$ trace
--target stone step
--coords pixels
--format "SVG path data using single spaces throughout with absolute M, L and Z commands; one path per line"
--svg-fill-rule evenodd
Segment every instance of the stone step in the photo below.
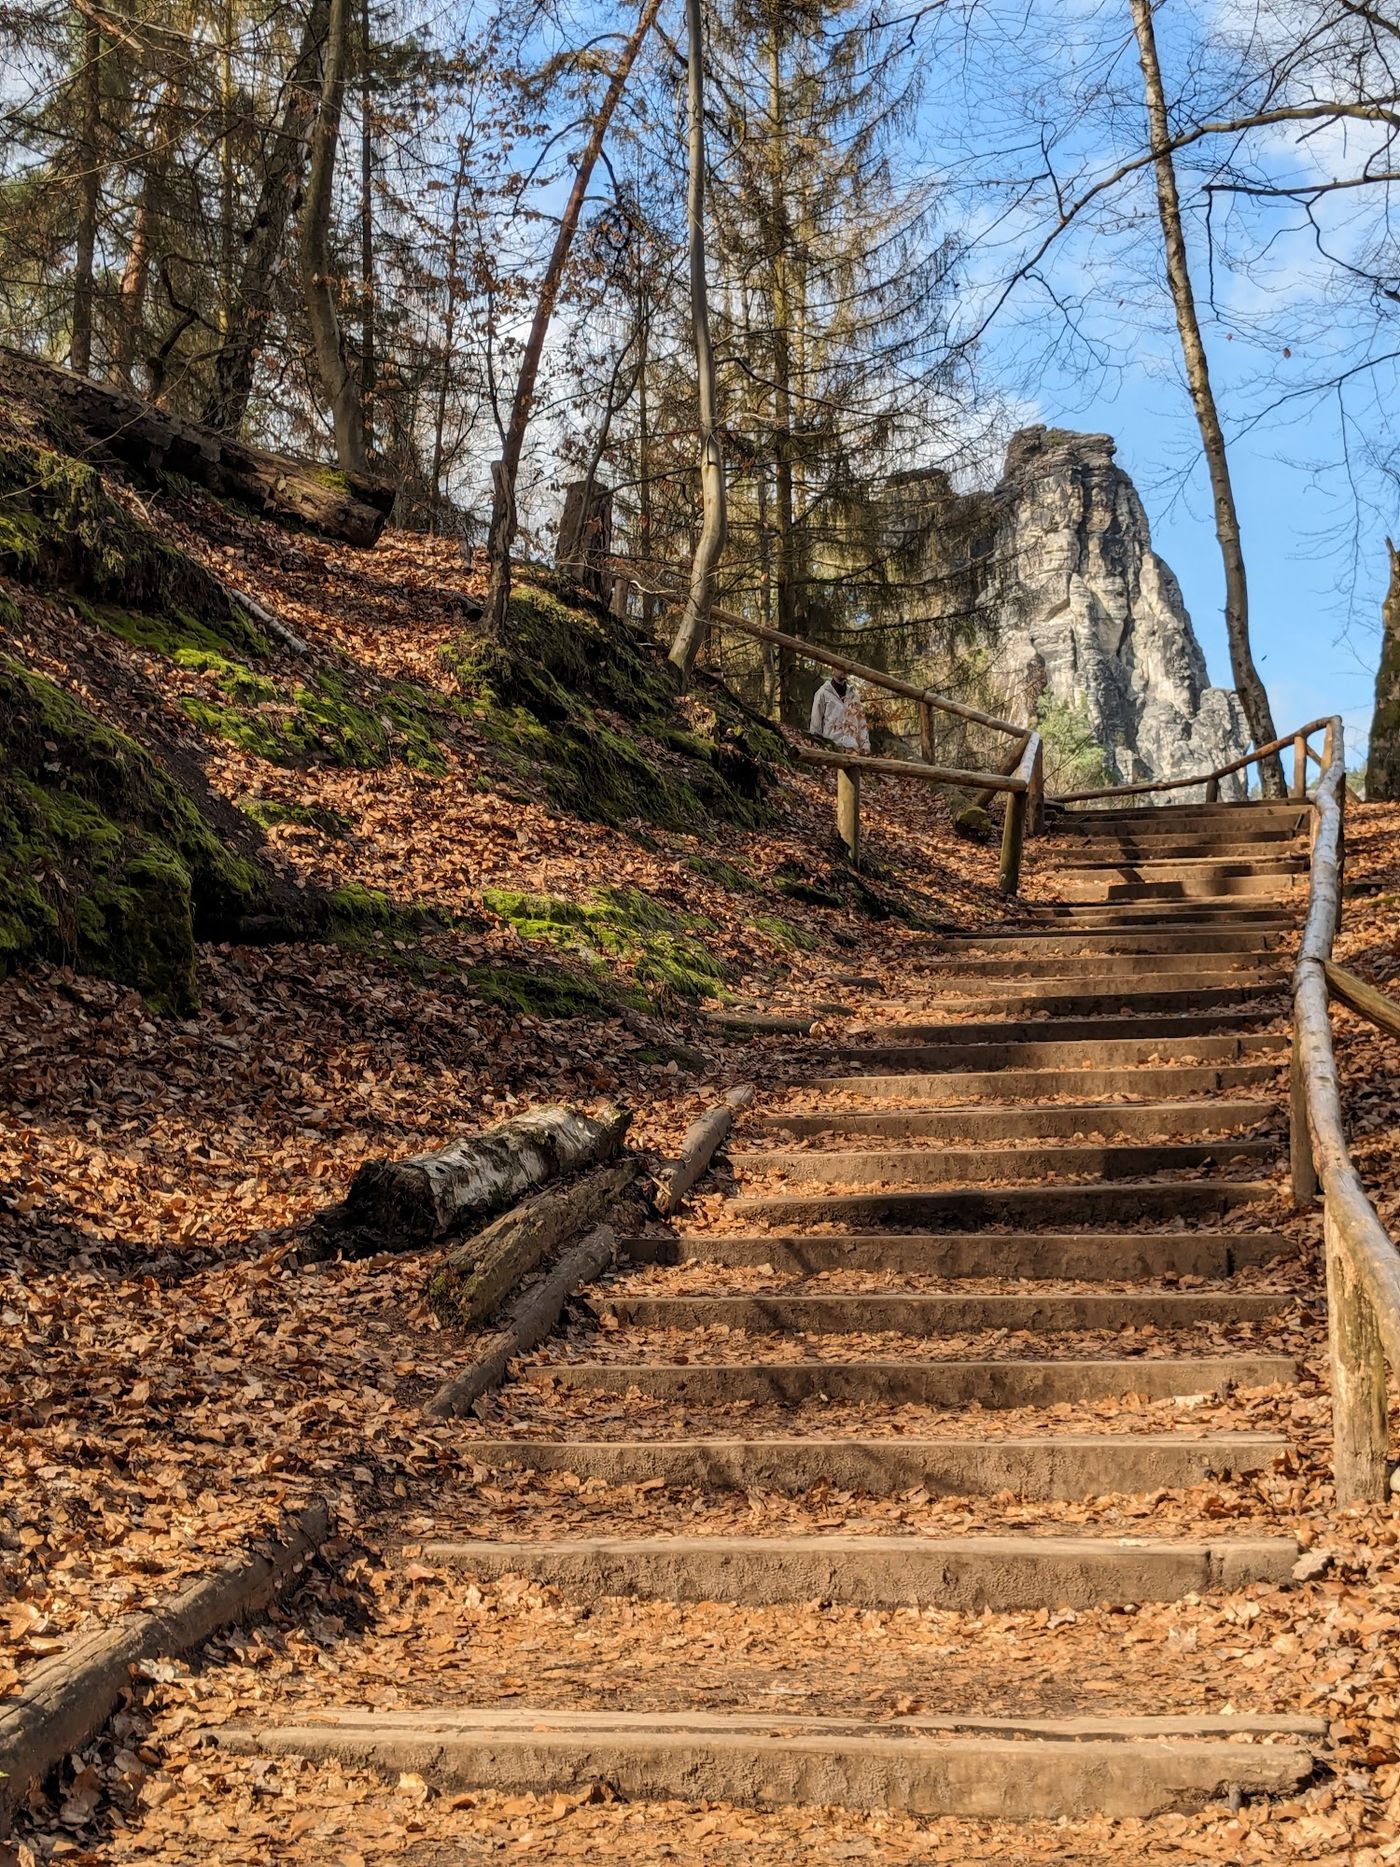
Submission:
M 1249 1717 L 1037 1720 L 903 1720 L 866 1724 L 786 1714 L 577 1712 L 514 1706 L 503 1709 L 388 1710 L 326 1709 L 305 1725 L 222 1726 L 212 1734 L 224 1749 L 240 1754 L 294 1756 L 372 1769 L 392 1779 L 411 1772 L 443 1791 L 487 1790 L 537 1795 L 602 1780 L 624 1799 L 727 1803 L 776 1808 L 804 1804 L 859 1810 L 1018 1820 L 1097 1813 L 1116 1818 L 1144 1818 L 1170 1810 L 1199 1808 L 1237 1791 L 1268 1795 L 1292 1790 L 1308 1776 L 1327 1728 L 1316 1721 Z
M 726 1211 L 734 1219 L 786 1227 L 834 1224 L 851 1231 L 877 1226 L 964 1231 L 982 1224 L 1022 1227 L 1044 1224 L 1060 1230 L 1218 1217 L 1241 1207 L 1277 1199 L 1281 1188 L 1272 1181 L 1214 1180 L 1168 1180 L 1012 1187 L 975 1186 L 837 1194 L 833 1192 L 744 1195 L 727 1202 Z
M 1176 1062 L 1258 1064 L 1271 1057 L 1281 1063 L 1286 1057 L 1288 1040 L 1282 1032 L 1249 1032 L 1238 1035 L 1218 1032 L 1172 1037 L 1150 1033 L 1123 1038 L 1041 1035 L 1046 1025 L 1023 1023 L 1012 1027 L 1017 1038 L 988 1041 L 977 1034 L 988 1027 L 953 1026 L 946 1041 L 836 1048 L 829 1054 L 832 1062 L 860 1066 L 863 1074 L 878 1065 L 882 1076 L 891 1068 L 905 1074 L 933 1075 L 944 1071 L 997 1072 L 1040 1072 L 1065 1066 L 1076 1072 L 1086 1091 L 1099 1092 L 1097 1073 L 1112 1066 L 1167 1064 Z M 1002 1095 L 1013 1084 L 1004 1075 L 992 1085 Z M 1156 1075 L 1143 1073 L 1144 1093 L 1151 1093 Z M 1102 1030 L 1102 1021 L 1090 1025 L 1090 1031 Z
M 1062 874 L 1098 876 L 1105 871 L 1121 871 L 1125 879 L 1164 880 L 1201 876 L 1222 880 L 1253 876 L 1298 875 L 1308 868 L 1307 854 L 1289 852 L 1239 857 L 1212 855 L 1197 855 L 1181 858 L 1151 855 L 1142 858 L 1120 852 L 1105 858 L 1067 849 L 1060 865 Z
M 1252 835 L 1256 827 L 1302 826 L 1311 815 L 1308 804 L 1287 800 L 1257 800 L 1253 801 L 1163 803 L 1150 807 L 1104 805 L 1069 808 L 1055 815 L 1056 833 L 1072 833 L 1089 825 L 1100 824 L 1169 828 L 1190 821 L 1212 831 L 1228 825 L 1242 836 Z
M 1217 1135 L 1275 1120 L 1278 1110 L 1272 1101 L 1223 1099 L 1215 1101 L 1166 1101 L 1135 1103 L 1001 1104 L 920 1109 L 856 1110 L 844 1107 L 755 1113 L 745 1117 L 744 1131 L 804 1137 L 822 1134 L 978 1140 L 1051 1139 L 1093 1135 L 1142 1139 Z
M 1284 1058 L 1281 1053 L 1262 1053 L 1258 1061 L 1218 1065 L 1144 1062 L 1083 1068 L 1072 1062 L 1065 1067 L 1020 1068 L 1011 1076 L 1004 1067 L 985 1070 L 946 1069 L 935 1074 L 895 1073 L 814 1078 L 805 1087 L 871 1101 L 944 1100 L 950 1097 L 997 1097 L 1019 1088 L 1031 1102 L 1038 1097 L 1079 1094 L 1144 1096 L 1212 1094 L 1272 1083 Z M 930 1053 L 918 1047 L 868 1053 L 848 1053 L 852 1060 L 873 1061 L 881 1058 L 904 1070 L 930 1061 Z
M 1150 1289 L 1131 1292 L 1064 1294 L 1050 1292 L 974 1294 L 882 1293 L 799 1295 L 776 1292 L 733 1294 L 598 1294 L 590 1300 L 593 1312 L 622 1326 L 659 1330 L 727 1329 L 748 1334 L 898 1334 L 919 1339 L 999 1330 L 1043 1333 L 1125 1329 L 1187 1330 L 1206 1325 L 1237 1325 L 1273 1320 L 1294 1306 L 1298 1298 L 1289 1291 L 1200 1292 Z
M 1255 856 L 1297 852 L 1306 856 L 1306 840 L 1281 828 L 1261 831 L 1247 838 L 1205 835 L 1188 836 L 1169 830 L 1138 835 L 1060 836 L 1052 846 L 1057 854 L 1063 852 L 1071 861 L 1114 860 L 1144 858 L 1152 860 L 1193 858 L 1216 859 L 1249 859 Z
M 1148 1399 L 1226 1392 L 1235 1387 L 1293 1386 L 1297 1367 L 1288 1356 L 1242 1353 L 1206 1357 L 1061 1360 L 941 1361 L 900 1360 L 685 1363 L 555 1361 L 532 1370 L 535 1376 L 581 1392 L 612 1395 L 638 1393 L 652 1399 L 701 1406 L 774 1403 L 788 1408 L 819 1400 L 890 1406 L 921 1405 L 948 1412 L 976 1405 L 984 1409 L 1044 1408 L 1138 1395 Z
M 650 1483 L 724 1491 L 770 1489 L 796 1495 L 820 1485 L 866 1495 L 887 1496 L 921 1488 L 942 1496 L 995 1496 L 1005 1491 L 1025 1499 L 1047 1501 L 1185 1489 L 1214 1477 L 1267 1470 L 1289 1453 L 1289 1441 L 1279 1434 L 1234 1432 L 1196 1435 L 1180 1430 L 1169 1434 L 1043 1434 L 1027 1437 L 920 1438 L 904 1433 L 886 1438 L 791 1437 L 742 1439 L 689 1436 L 682 1439 L 586 1440 L 573 1434 L 561 1440 L 462 1438 L 461 1457 L 493 1469 L 570 1473 L 611 1486 Z
M 1041 1280 L 1126 1281 L 1176 1274 L 1216 1279 L 1230 1277 L 1242 1266 L 1263 1264 L 1296 1252 L 1296 1243 L 1279 1232 L 1199 1232 L 1158 1232 L 871 1234 L 780 1234 L 685 1233 L 677 1237 L 633 1236 L 619 1240 L 620 1259 L 635 1264 L 699 1264 L 768 1268 L 776 1275 L 803 1277 L 834 1271 L 918 1273 L 949 1278 L 1028 1278 Z
M 1289 981 L 1287 955 L 1215 954 L 1178 955 L 1155 952 L 1108 955 L 1089 955 L 1052 951 L 993 959 L 951 957 L 942 965 L 921 967 L 917 975 L 941 996 L 990 996 L 998 992 L 1035 987 L 1122 988 L 1167 991 L 1209 990 L 1215 987 L 1286 987 Z
M 421 1550 L 421 1561 L 482 1582 L 515 1575 L 591 1602 L 609 1596 L 680 1601 L 726 1601 L 750 1607 L 816 1601 L 873 1609 L 928 1608 L 965 1613 L 1047 1607 L 1081 1609 L 1149 1601 L 1164 1602 L 1213 1590 L 1232 1592 L 1256 1583 L 1287 1585 L 1301 1550 L 1292 1538 L 1226 1538 L 1197 1542 L 1058 1535 L 987 1535 L 951 1537 L 834 1535 L 609 1537 L 518 1541 L 428 1541 Z
M 1272 1010 L 1223 1006 L 1218 1012 L 1150 1013 L 1135 1015 L 980 1021 L 969 1019 L 961 1022 L 895 1026 L 845 1026 L 843 1037 L 882 1038 L 879 1048 L 910 1047 L 910 1037 L 916 1035 L 921 1048 L 973 1051 L 1057 1044 L 1073 1046 L 1076 1061 L 1112 1060 L 1111 1053 L 1126 1041 L 1149 1045 L 1147 1060 L 1160 1046 L 1180 1041 L 1246 1034 L 1268 1034 L 1260 1029 L 1276 1019 Z M 838 1056 L 872 1056 L 875 1046 L 862 1051 L 844 1041 L 837 1052 Z
M 930 997 L 921 1008 L 925 1013 L 951 1015 L 983 1009 L 1014 1015 L 1030 1013 L 1056 1019 L 1172 1013 L 1187 1016 L 1216 1007 L 1264 1008 L 1288 990 L 1288 978 L 1280 972 L 1272 980 L 1226 980 L 1213 984 L 1201 978 L 1173 984 L 1165 978 L 1151 984 L 1139 979 L 1125 979 L 1117 989 L 1105 980 L 1089 980 L 1077 990 L 1072 981 L 1062 978 L 997 982 L 995 986 L 972 984 L 970 989 L 948 991 L 940 981 L 930 981 Z M 892 1019 L 851 1024 L 845 1028 L 853 1035 L 876 1031 L 897 1035 L 929 1028 L 921 1024 L 902 1024 Z
M 1059 1143 L 1046 1146 L 952 1147 L 850 1150 L 828 1149 L 772 1149 L 731 1151 L 731 1166 L 741 1183 L 753 1177 L 780 1176 L 790 1185 L 823 1185 L 863 1189 L 867 1187 L 969 1186 L 994 1181 L 1022 1187 L 1062 1175 L 1092 1176 L 1099 1181 L 1131 1180 L 1236 1163 L 1265 1164 L 1279 1159 L 1282 1144 L 1274 1138 L 1233 1138 L 1218 1141 L 1119 1145 Z
M 1012 924 L 1017 932 L 1040 931 L 1046 926 L 1067 925 L 1078 931 L 1086 929 L 1102 932 L 1148 927 L 1162 933 L 1218 927 L 1293 930 L 1299 925 L 1303 896 L 1301 890 L 1286 903 L 1253 900 L 1245 897 L 1211 897 L 1108 903 L 1054 901 L 1025 903 L 1025 921 Z
M 1049 924 L 1030 930 L 1011 923 L 1005 932 L 988 931 L 975 936 L 946 936 L 928 943 L 930 955 L 967 955 L 966 963 L 997 962 L 1028 956 L 1111 958 L 1126 955 L 1156 956 L 1190 954 L 1286 955 L 1289 947 L 1286 929 L 1215 926 L 1184 929 L 1175 923 L 1169 927 L 1089 931 Z
M 1290 887 L 1290 876 L 1263 874 L 1221 875 L 1187 869 L 1176 876 L 1138 877 L 1129 874 L 1118 880 L 1112 879 L 1114 871 L 1087 871 L 1078 876 L 1063 870 L 1057 880 L 1059 899 L 1069 904 L 1108 905 L 1208 899 L 1215 901 L 1239 898 L 1282 906 L 1295 897 L 1301 900 L 1304 890 Z

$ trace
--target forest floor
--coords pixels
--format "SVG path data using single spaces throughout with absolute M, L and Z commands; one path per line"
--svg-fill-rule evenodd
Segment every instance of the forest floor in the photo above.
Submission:
M 1317 1317 L 1251 1333 L 1309 1366 L 1291 1410 L 1300 1455 L 1291 1470 L 1168 1496 L 1002 1508 L 999 1521 L 1033 1525 L 1284 1526 L 1324 1555 L 1305 1587 L 1078 1617 L 873 1613 L 797 1604 L 783 1610 L 605 1601 L 586 1611 L 545 1589 L 454 1587 L 411 1561 L 428 1509 L 482 1535 L 571 1522 L 578 1482 L 562 1475 L 515 1486 L 470 1461 L 472 1426 L 426 1419 L 423 1398 L 462 1367 L 463 1347 L 427 1310 L 418 1256 L 299 1265 L 296 1242 L 367 1158 L 420 1151 L 532 1101 L 628 1102 L 634 1143 L 665 1157 L 696 1113 L 739 1079 L 779 1093 L 800 1069 L 796 1045 L 717 1029 L 690 1000 L 664 999 L 670 1049 L 603 1006 L 569 1019 L 519 1013 L 469 984 L 521 959 L 528 942 L 484 900 L 491 889 L 582 901 L 603 885 L 634 888 L 697 921 L 733 1000 L 805 1012 L 851 1004 L 853 975 L 878 997 L 917 997 L 920 938 L 902 921 L 778 892 L 779 875 L 831 876 L 830 787 L 784 772 L 769 828 L 697 823 L 692 831 L 591 823 L 503 784 L 492 748 L 462 732 L 440 776 L 408 769 L 289 771 L 227 744 L 204 767 L 217 791 L 294 807 L 266 836 L 285 875 L 311 885 L 373 889 L 436 913 L 359 944 L 200 948 L 197 1012 L 156 1018 L 135 993 L 65 969 L 36 969 L 0 984 L 0 1540 L 0 1694 L 83 1631 L 152 1604 L 321 1496 L 333 1506 L 338 1538 L 288 1606 L 189 1665 L 164 1662 L 11 1845 L 18 1861 L 432 1863 L 511 1858 L 589 1862 L 1208 1862 L 1400 1860 L 1400 1586 L 1394 1516 L 1331 1507 Z M 231 1708 L 402 1689 L 401 1703 L 462 1690 L 526 1702 L 544 1675 L 554 1704 L 625 1704 L 640 1678 L 720 1709 L 775 1689 L 877 1717 L 903 1714 L 933 1695 L 977 1706 L 989 1652 L 1005 1657 L 1000 1689 L 1028 1706 L 1067 1666 L 1091 1704 L 1169 1691 L 1181 1706 L 1286 1707 L 1328 1715 L 1354 1766 L 1283 1805 L 1135 1822 L 1012 1825 L 619 1801 L 597 1788 L 572 1796 L 437 1795 L 422 1780 L 232 1758 L 198 1748 L 193 1733 Z M 453 545 L 391 536 L 371 553 L 228 520 L 227 536 L 187 538 L 302 634 L 389 677 L 445 683 L 439 655 L 477 581 Z M 884 896 L 931 925 L 973 927 L 998 916 L 994 849 L 955 838 L 944 802 L 893 782 L 868 789 L 864 829 Z M 592 1529 L 957 1530 L 976 1526 L 977 1507 L 937 1499 L 745 1493 L 724 1504 L 641 1485 L 589 1498 Z M 1400 1230 L 1400 1047 L 1340 1012 L 1337 1042 L 1358 1162 L 1386 1223 Z M 1400 807 L 1353 808 L 1342 960 L 1383 986 L 1400 970 Z M 70 667 L 83 646 L 26 608 L 24 649 L 33 666 Z M 1202 1408 L 1201 1420 L 1248 1424 L 1249 1397 Z M 1054 887 L 1045 849 L 1031 855 L 1030 889 Z M 531 1390 L 522 1389 L 512 1419 L 527 1433 Z M 635 959 L 604 961 L 626 986 Z

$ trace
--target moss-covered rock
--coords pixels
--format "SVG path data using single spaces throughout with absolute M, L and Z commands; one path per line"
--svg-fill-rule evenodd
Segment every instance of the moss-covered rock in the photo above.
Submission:
M 155 616 L 178 616 L 238 627 L 241 618 L 218 579 L 192 558 L 165 542 L 153 528 L 136 519 L 106 493 L 100 474 L 88 463 L 37 444 L 0 439 L 0 572 L 42 588 L 63 588 L 87 598 Z
M 568 603 L 548 588 L 525 586 L 513 597 L 506 645 L 474 640 L 458 643 L 445 653 L 475 717 L 514 775 L 540 789 L 557 808 L 615 825 L 639 819 L 663 828 L 701 831 L 715 818 L 754 827 L 767 819 L 766 796 L 776 764 L 786 756 L 780 738 L 719 687 L 681 700 L 659 646 L 602 607 L 575 596 Z
M 442 776 L 448 765 L 437 735 L 440 706 L 426 690 L 407 682 L 394 683 L 378 693 L 357 695 L 339 670 L 324 670 L 289 692 L 224 658 L 182 651 L 174 657 L 180 664 L 211 675 L 221 698 L 186 694 L 179 703 L 187 717 L 212 737 L 221 738 L 266 761 L 288 768 L 327 766 L 363 770 L 381 769 L 397 759 L 421 772 Z
M 99 721 L 69 693 L 11 658 L 0 655 L 0 917 L 0 973 L 37 958 L 60 960 L 137 987 L 158 1011 L 185 1011 L 194 1005 L 194 940 L 225 936 L 264 899 L 266 880 L 254 864 L 230 851 L 194 801 L 135 740 Z
M 286 826 L 312 828 L 329 837 L 340 838 L 346 836 L 352 827 L 351 820 L 342 813 L 326 807 L 254 797 L 244 797 L 238 801 L 238 808 L 263 830 Z
M 599 980 L 561 967 L 548 965 L 536 970 L 503 966 L 472 968 L 465 976 L 472 994 L 488 1005 L 515 1014 L 553 1020 L 595 1015 L 618 1007 L 618 994 L 608 991 Z
M 720 996 L 728 967 L 708 950 L 699 935 L 713 930 L 713 924 L 703 917 L 677 912 L 636 888 L 606 888 L 582 902 L 500 889 L 485 891 L 483 898 L 487 907 L 510 923 L 523 938 L 569 951 L 602 973 L 609 958 L 626 963 L 638 985 L 687 999 Z

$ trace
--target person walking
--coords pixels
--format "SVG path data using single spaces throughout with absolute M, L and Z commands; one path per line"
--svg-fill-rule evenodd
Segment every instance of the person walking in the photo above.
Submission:
M 867 755 L 870 750 L 870 734 L 863 707 L 855 689 L 844 674 L 837 673 L 824 682 L 814 697 L 809 729 L 813 737 L 825 739 L 840 749 Z

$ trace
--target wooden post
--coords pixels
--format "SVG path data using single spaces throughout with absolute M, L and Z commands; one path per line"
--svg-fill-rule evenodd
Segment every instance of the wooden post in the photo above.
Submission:
M 925 701 L 918 702 L 921 754 L 923 761 L 928 764 L 936 763 L 933 729 L 933 716 L 931 706 Z
M 1312 1204 L 1317 1194 L 1319 1185 L 1308 1122 L 1305 1068 L 1302 1049 L 1295 1024 L 1292 1036 L 1290 1067 L 1290 1161 L 1292 1201 L 1295 1210 L 1301 1210 Z
M 1293 779 L 1290 794 L 1293 799 L 1303 799 L 1306 795 L 1307 767 L 1307 740 L 1305 735 L 1300 734 L 1294 737 L 1294 756 Z
M 860 864 L 860 789 L 861 775 L 859 769 L 840 767 L 837 772 L 836 815 L 838 833 L 846 849 L 852 866 L 858 868 Z
M 1037 750 L 1031 771 L 1027 796 L 1026 830 L 1028 834 L 1034 836 L 1042 833 L 1045 819 L 1044 752 L 1043 743 Z
M 1329 1203 L 1324 1212 L 1324 1224 L 1334 1445 L 1335 1500 L 1340 1504 L 1383 1502 L 1388 1494 L 1388 1427 L 1385 1361 L 1372 1302 L 1348 1254 L 1344 1238 Z
M 1025 830 L 1028 792 L 1007 793 L 999 873 L 999 887 L 1002 894 L 1013 895 L 1018 892 Z
M 1206 780 L 1204 798 L 1205 803 L 1214 803 L 1219 801 L 1219 791 L 1220 779 L 1213 775 Z

